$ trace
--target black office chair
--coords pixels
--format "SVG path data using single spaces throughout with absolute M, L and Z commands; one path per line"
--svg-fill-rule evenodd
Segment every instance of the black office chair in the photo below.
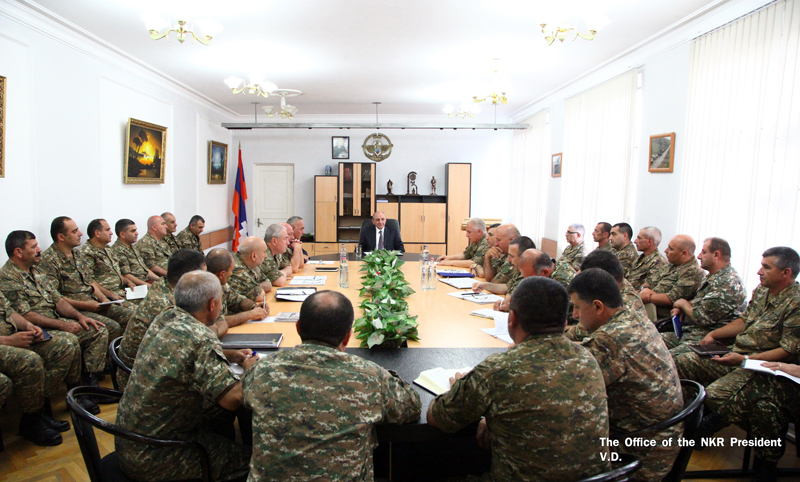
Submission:
M 611 464 L 616 467 L 607 472 L 579 480 L 578 482 L 621 482 L 628 481 L 631 475 L 639 469 L 641 465 L 641 463 L 637 457 L 624 453 L 620 455 L 620 461 Z
M 125 364 L 119 357 L 119 350 L 123 337 L 121 336 L 116 338 L 109 344 L 109 348 L 108 350 L 111 361 L 111 377 L 113 386 L 115 390 L 119 390 L 119 387 L 117 379 L 117 370 L 121 370 L 129 375 L 132 369 Z
M 706 394 L 703 386 L 695 381 L 683 379 L 680 381 L 684 399 L 684 408 L 675 415 L 664 421 L 638 431 L 620 435 L 611 435 L 614 439 L 623 440 L 629 437 L 634 438 L 660 431 L 678 424 L 684 421 L 684 429 L 682 437 L 686 439 L 693 439 L 702 419 L 703 413 L 703 405 Z M 682 480 L 693 451 L 693 447 L 681 447 L 672 468 L 662 482 L 677 482 Z
M 148 445 L 164 447 L 189 448 L 196 453 L 196 459 L 201 466 L 202 478 L 197 480 L 204 482 L 210 481 L 210 466 L 207 453 L 200 443 L 193 441 L 165 440 L 141 435 L 121 428 L 116 425 L 98 418 L 86 411 L 84 407 L 77 401 L 77 397 L 90 396 L 121 399 L 122 392 L 99 387 L 82 386 L 71 389 L 67 394 L 67 401 L 76 435 L 88 474 L 92 482 L 135 482 L 121 471 L 117 455 L 114 451 L 101 459 L 94 431 L 94 427 L 118 437 Z

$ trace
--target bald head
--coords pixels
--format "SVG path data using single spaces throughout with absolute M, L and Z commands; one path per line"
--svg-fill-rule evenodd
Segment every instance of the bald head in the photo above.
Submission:
M 260 248 L 266 249 L 266 244 L 262 238 L 255 236 L 250 236 L 245 238 L 240 242 L 239 247 L 239 251 L 243 256 L 247 256 L 256 251 Z
M 665 251 L 666 257 L 671 264 L 678 266 L 685 264 L 694 258 L 694 254 L 696 247 L 694 239 L 687 235 L 677 235 L 671 239 Z
M 154 237 L 159 240 L 167 234 L 167 226 L 165 220 L 160 216 L 155 215 L 149 218 L 147 223 L 148 233 Z
M 520 235 L 519 230 L 512 224 L 503 224 L 498 227 L 495 234 L 495 245 L 501 249 L 503 253 L 507 254 L 509 249 L 509 242 L 521 236 Z
M 553 262 L 549 255 L 537 249 L 526 249 L 520 257 L 519 266 L 519 271 L 525 278 L 535 276 L 549 277 L 553 269 Z

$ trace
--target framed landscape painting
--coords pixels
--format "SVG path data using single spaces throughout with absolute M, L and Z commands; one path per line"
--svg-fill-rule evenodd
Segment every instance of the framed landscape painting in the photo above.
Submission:
M 562 167 L 562 153 L 552 154 L 551 161 L 551 177 L 555 178 L 557 177 L 561 177 Z
M 648 168 L 649 172 L 663 172 L 672 173 L 674 168 L 675 132 L 650 136 L 650 146 L 648 164 Z
M 138 183 L 164 183 L 164 179 L 167 139 L 167 128 L 135 119 L 129 117 L 126 139 L 126 149 L 124 173 L 124 180 L 125 184 Z
M 208 173 L 208 184 L 226 184 L 226 178 L 228 159 L 228 145 L 226 144 L 215 141 L 209 141 L 209 148 Z

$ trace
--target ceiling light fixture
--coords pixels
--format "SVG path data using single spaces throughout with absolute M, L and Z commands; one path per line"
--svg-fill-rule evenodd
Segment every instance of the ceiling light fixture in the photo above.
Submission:
M 557 23 L 551 24 L 544 23 L 540 24 L 542 33 L 544 34 L 548 46 L 552 45 L 557 39 L 562 43 L 567 39 L 568 35 L 574 35 L 572 39 L 574 41 L 579 37 L 589 41 L 594 40 L 597 30 L 590 29 L 588 34 L 581 33 L 577 28 L 577 24 L 573 27 L 569 26 L 566 22 L 562 21 Z
M 213 37 L 222 30 L 221 26 L 212 20 L 206 19 L 198 20 L 197 23 L 200 30 L 204 35 L 195 33 L 193 29 L 186 28 L 187 20 L 177 20 L 177 24 L 173 27 L 169 20 L 157 15 L 146 13 L 141 16 L 150 35 L 152 40 L 158 40 L 165 37 L 169 40 L 168 35 L 172 32 L 176 32 L 178 40 L 181 44 L 188 38 L 189 33 L 193 39 L 205 45 L 209 45 Z M 165 29 L 163 33 L 160 32 Z
M 503 104 L 507 104 L 506 92 L 497 87 L 500 83 L 500 76 L 498 75 L 500 59 L 493 59 L 493 71 L 492 80 L 493 90 L 492 94 L 482 98 L 475 96 L 473 98 L 475 103 L 487 101 L 491 99 L 491 103 L 496 106 L 499 102 Z M 500 94 L 497 93 L 498 89 L 502 91 Z
M 228 77 L 224 82 L 232 90 L 233 94 L 238 94 L 246 91 L 251 95 L 259 95 L 268 98 L 270 94 L 278 89 L 275 83 L 267 82 L 262 75 L 254 74 L 248 75 L 248 80 L 236 77 Z
M 480 107 L 473 102 L 462 101 L 459 107 L 457 108 L 450 104 L 446 105 L 442 110 L 450 117 L 460 117 L 463 119 L 470 117 L 474 118 L 480 110 Z
M 276 89 L 271 92 L 271 95 L 281 97 L 280 110 L 272 114 L 273 106 L 267 106 L 261 107 L 269 118 L 279 116 L 284 119 L 291 119 L 297 112 L 297 108 L 298 107 L 286 104 L 285 97 L 292 97 L 302 95 L 302 92 L 298 90 L 288 89 Z

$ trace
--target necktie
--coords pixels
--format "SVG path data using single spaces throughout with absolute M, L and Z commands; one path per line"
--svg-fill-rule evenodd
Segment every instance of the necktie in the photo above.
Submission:
M 384 245 L 383 230 L 380 230 L 379 233 L 378 249 L 381 250 L 385 249 L 384 248 Z

